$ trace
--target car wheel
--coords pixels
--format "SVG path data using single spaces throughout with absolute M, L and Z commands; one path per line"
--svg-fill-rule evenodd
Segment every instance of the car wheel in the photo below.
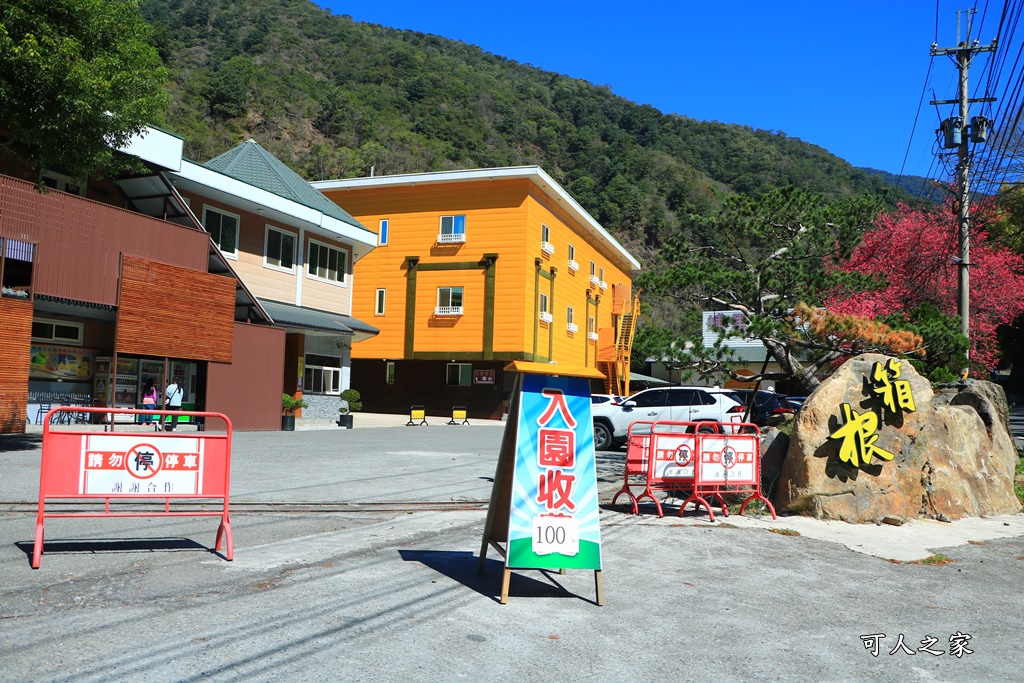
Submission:
M 599 451 L 610 450 L 613 439 L 611 431 L 606 424 L 599 422 L 594 424 L 594 444 L 595 450 Z

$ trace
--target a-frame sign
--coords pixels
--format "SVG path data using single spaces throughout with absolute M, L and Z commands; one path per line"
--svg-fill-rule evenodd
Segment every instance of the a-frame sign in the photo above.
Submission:
M 479 559 L 479 570 L 483 572 L 488 547 L 493 547 L 505 560 L 500 602 L 507 602 L 512 569 L 589 569 L 595 572 L 597 604 L 603 606 L 599 514 L 591 403 L 590 380 L 605 377 L 595 368 L 515 361 L 504 369 L 518 372 L 500 451 Z

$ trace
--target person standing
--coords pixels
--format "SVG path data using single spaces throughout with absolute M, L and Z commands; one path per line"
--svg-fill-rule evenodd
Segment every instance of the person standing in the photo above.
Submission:
M 147 380 L 142 393 L 142 399 L 143 409 L 148 408 L 155 411 L 157 401 L 158 391 L 155 385 L 154 379 L 152 378 Z M 148 413 L 144 415 L 144 424 L 148 426 L 153 424 L 153 414 Z
M 174 377 L 172 383 L 167 386 L 164 393 L 165 401 L 164 409 L 168 411 L 180 411 L 183 395 L 182 379 L 179 377 Z M 176 425 L 176 416 L 172 415 L 162 416 L 167 418 L 166 425 L 162 428 L 166 431 L 173 431 Z

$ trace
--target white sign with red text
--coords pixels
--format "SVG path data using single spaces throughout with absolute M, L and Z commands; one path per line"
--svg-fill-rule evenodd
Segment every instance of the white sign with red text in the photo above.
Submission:
M 746 485 L 755 483 L 757 448 L 757 437 L 750 435 L 703 435 L 698 465 L 697 481 L 701 484 Z
M 83 438 L 79 490 L 80 494 L 149 495 L 174 496 L 202 494 L 203 458 L 203 441 L 197 438 L 163 437 L 145 434 L 134 440 L 126 440 L 124 435 L 96 435 Z

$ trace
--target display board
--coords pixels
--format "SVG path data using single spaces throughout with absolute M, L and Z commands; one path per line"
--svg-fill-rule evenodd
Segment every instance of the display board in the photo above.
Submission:
M 506 564 L 510 568 L 601 569 L 599 516 L 589 382 L 586 378 L 525 374 L 521 393 Z
M 480 571 L 484 569 L 488 547 L 493 547 L 504 556 L 505 564 L 500 602 L 507 602 L 511 570 L 516 569 L 587 569 L 595 572 L 598 605 L 603 604 L 600 528 L 589 379 L 604 377 L 593 368 L 559 366 L 548 364 L 516 362 L 505 368 L 518 373 L 498 461 L 480 556 Z

